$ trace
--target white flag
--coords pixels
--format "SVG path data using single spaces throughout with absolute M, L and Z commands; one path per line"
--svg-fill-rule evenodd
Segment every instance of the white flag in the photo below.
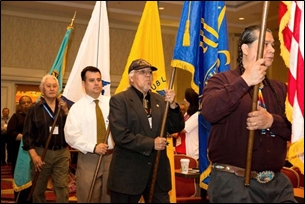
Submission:
M 103 95 L 110 96 L 110 58 L 109 35 L 109 27 L 107 11 L 106 6 L 106 1 L 96 1 L 96 3 L 85 33 L 83 38 L 77 55 L 69 77 L 66 85 L 64 89 L 63 96 L 67 99 L 74 103 L 82 97 L 85 93 L 82 87 L 81 75 L 81 71 L 87 66 L 94 66 L 100 69 L 102 75 L 103 89 Z

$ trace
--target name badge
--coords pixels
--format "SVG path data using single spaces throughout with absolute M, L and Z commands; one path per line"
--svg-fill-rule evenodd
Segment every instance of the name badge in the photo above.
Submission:
M 59 126 L 55 126 L 54 130 L 52 134 L 57 135 L 59 134 L 58 127 Z M 51 125 L 49 128 L 49 131 L 51 131 L 52 127 Z
M 149 117 L 148 120 L 151 130 L 152 128 L 152 117 Z

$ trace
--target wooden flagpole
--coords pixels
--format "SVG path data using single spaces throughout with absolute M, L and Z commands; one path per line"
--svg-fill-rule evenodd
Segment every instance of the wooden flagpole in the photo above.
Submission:
M 263 53 L 265 40 L 266 27 L 266 23 L 269 6 L 269 1 L 264 1 L 264 4 L 262 18 L 261 27 L 259 36 L 258 47 L 257 56 L 257 60 L 263 57 Z M 248 143 L 247 152 L 247 156 L 245 172 L 244 178 L 245 176 L 245 183 L 244 181 L 245 186 L 249 186 L 250 184 L 251 167 L 252 163 L 253 141 L 254 143 L 254 130 L 250 130 L 249 133 Z M 259 84 L 258 84 L 253 87 L 252 110 L 252 111 L 256 111 L 257 110 L 257 106 L 258 94 Z
M 87 199 L 87 203 L 90 203 L 91 201 L 92 195 L 96 180 L 101 164 L 103 156 L 102 153 L 100 156 L 99 154 L 99 159 L 97 164 L 93 178 L 90 188 L 89 193 Z M 105 141 L 106 145 L 109 137 L 110 131 L 110 129 L 109 124 L 106 131 L 106 136 Z
M 160 150 L 158 150 L 156 156 L 154 164 L 153 169 L 152 179 L 150 189 L 148 201 L 148 203 L 152 203 L 152 200 L 154 192 L 154 188 L 155 186 L 158 169 L 160 157 Z M 165 132 L 167 117 L 169 107 L 169 103 L 167 100 L 163 118 L 161 128 L 161 137 L 165 137 L 164 132 Z M 173 68 L 172 71 L 171 79 L 170 80 L 169 89 L 172 89 L 175 75 L 176 69 L 177 68 Z

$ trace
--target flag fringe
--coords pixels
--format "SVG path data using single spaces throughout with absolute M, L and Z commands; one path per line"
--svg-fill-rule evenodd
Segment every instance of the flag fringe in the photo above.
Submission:
M 280 50 L 280 54 L 282 57 L 287 68 L 291 67 L 290 66 L 290 52 L 285 45 L 283 37 L 284 36 L 283 33 L 284 30 L 287 26 L 289 22 L 291 13 L 291 1 L 282 1 L 281 3 L 285 4 L 287 8 L 287 10 L 280 20 L 279 25 L 279 32 Z
M 290 145 L 288 152 L 288 161 L 294 166 L 300 167 L 299 168 L 302 174 L 304 174 L 304 137 L 299 140 L 296 141 Z M 301 159 L 299 158 L 303 158 L 303 162 Z
M 207 184 L 203 182 L 205 178 L 206 179 L 210 175 L 212 168 L 211 164 L 209 164 L 209 166 L 201 173 L 200 178 L 200 187 L 206 190 L 207 190 L 208 186 Z
M 13 188 L 15 192 L 19 192 L 30 187 L 32 185 L 32 181 L 30 181 L 20 186 L 17 185 L 13 179 L 13 183 L 12 181 Z
M 173 59 L 171 62 L 171 66 L 175 68 L 179 68 L 190 72 L 192 74 L 191 87 L 196 91 L 194 92 L 199 93 L 199 87 L 195 84 L 193 79 L 194 79 L 195 68 L 192 64 L 188 63 L 185 61 Z
M 288 120 L 292 123 L 293 108 L 289 102 L 288 97 L 287 95 L 285 103 L 286 116 Z

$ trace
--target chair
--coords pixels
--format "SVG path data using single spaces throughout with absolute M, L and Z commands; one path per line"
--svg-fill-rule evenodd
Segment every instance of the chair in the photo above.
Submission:
M 296 166 L 292 166 L 291 168 L 297 172 L 299 176 L 300 180 L 300 184 L 299 187 L 304 188 L 304 174 L 301 173 L 300 169 Z
M 299 175 L 293 168 L 283 167 L 281 170 L 281 172 L 285 174 L 290 180 L 294 188 L 299 188 L 300 184 L 300 179 Z
M 201 197 L 197 195 L 198 181 L 197 182 L 195 178 L 189 179 L 191 178 L 186 178 L 175 176 L 176 195 L 176 199 L 177 203 L 200 203 L 201 201 Z M 190 161 L 189 168 L 198 168 L 198 164 L 197 160 L 189 156 L 182 154 L 175 154 L 174 157 L 174 161 L 175 169 L 180 169 L 181 167 L 180 159 L 185 158 L 189 159 Z

